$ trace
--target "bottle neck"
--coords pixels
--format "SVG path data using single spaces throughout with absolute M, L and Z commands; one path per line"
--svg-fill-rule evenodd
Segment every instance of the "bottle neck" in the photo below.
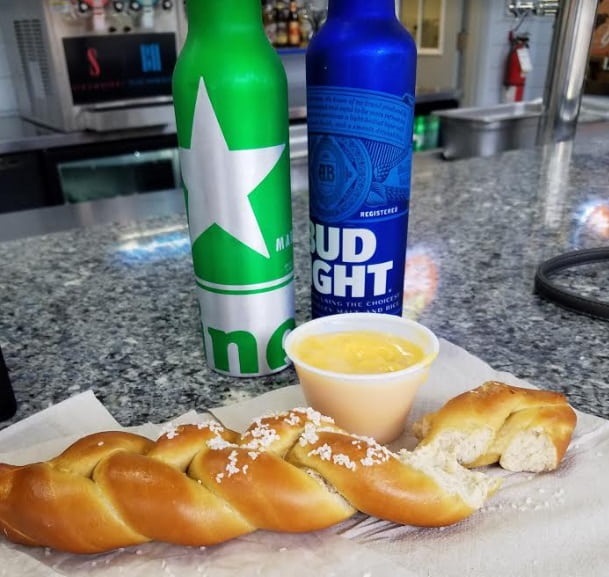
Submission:
M 187 12 L 189 29 L 194 27 L 198 32 L 211 31 L 218 32 L 218 27 L 245 28 L 257 29 L 262 27 L 262 13 L 260 0 L 241 0 L 237 2 L 228 0 L 187 0 L 186 8 Z
M 378 18 L 396 18 L 395 0 L 329 0 L 328 5 L 328 18 L 345 18 L 356 19 L 373 17 Z

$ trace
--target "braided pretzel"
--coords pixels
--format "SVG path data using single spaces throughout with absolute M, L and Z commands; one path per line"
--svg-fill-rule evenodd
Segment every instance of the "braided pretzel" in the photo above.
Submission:
M 466 467 L 476 467 L 498 463 L 507 470 L 538 472 L 554 470 L 558 467 L 569 445 L 577 419 L 575 412 L 561 393 L 517 387 L 494 381 L 488 381 L 479 387 L 452 398 L 437 412 L 426 415 L 412 426 L 413 432 L 420 441 L 418 448 L 435 446 L 437 450 L 454 454 L 459 462 Z
M 74 553 L 95 553 L 155 540 L 190 546 L 212 545 L 260 529 L 298 533 L 325 528 L 351 517 L 357 510 L 398 523 L 429 526 L 453 524 L 473 513 L 498 486 L 497 482 L 481 473 L 469 471 L 444 455 L 424 452 L 395 454 L 371 439 L 350 435 L 335 426 L 332 420 L 310 409 L 295 409 L 288 412 L 257 419 L 242 436 L 218 424 L 184 425 L 162 435 L 156 442 L 128 432 L 104 432 L 83 437 L 51 461 L 22 466 L 0 465 L 0 528 L 10 541 L 31 546 L 45 546 Z

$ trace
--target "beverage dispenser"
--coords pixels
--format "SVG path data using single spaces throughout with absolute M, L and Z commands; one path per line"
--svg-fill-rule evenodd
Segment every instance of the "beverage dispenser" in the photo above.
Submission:
M 92 0 L 0 0 L 3 31 L 12 66 L 21 114 L 24 118 L 62 131 L 87 130 L 102 131 L 117 130 L 175 123 L 171 93 L 171 77 L 181 43 L 180 23 L 183 19 L 183 0 L 140 0 L 126 1 Z

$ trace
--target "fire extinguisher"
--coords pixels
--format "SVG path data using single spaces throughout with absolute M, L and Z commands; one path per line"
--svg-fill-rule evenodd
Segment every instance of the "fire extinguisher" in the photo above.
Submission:
M 529 50 L 529 34 L 516 35 L 514 31 L 510 31 L 508 37 L 510 44 L 510 49 L 507 57 L 504 78 L 505 97 L 505 102 L 519 102 L 523 100 L 527 74 L 532 70 L 531 60 Z

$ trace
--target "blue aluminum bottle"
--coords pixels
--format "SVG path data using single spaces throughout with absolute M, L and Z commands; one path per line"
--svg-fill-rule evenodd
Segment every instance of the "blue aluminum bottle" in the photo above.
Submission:
M 329 0 L 327 21 L 311 42 L 306 54 L 310 209 L 310 232 L 312 263 L 311 296 L 313 317 L 345 312 L 375 312 L 402 315 L 402 309 L 412 158 L 412 136 L 416 75 L 416 47 L 413 39 L 396 17 L 394 0 Z

